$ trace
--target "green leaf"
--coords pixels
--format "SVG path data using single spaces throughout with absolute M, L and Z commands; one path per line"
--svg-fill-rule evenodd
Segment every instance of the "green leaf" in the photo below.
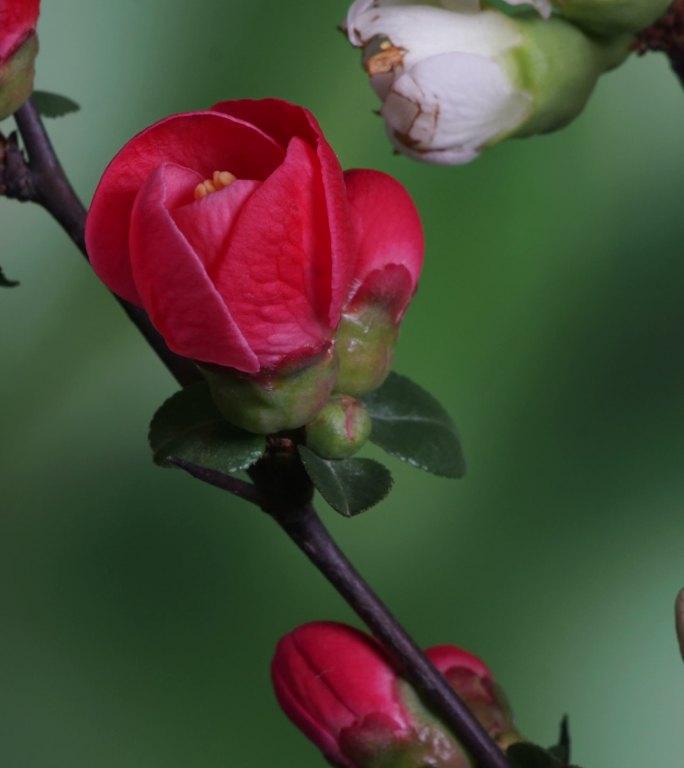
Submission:
M 61 117 L 67 114 L 76 112 L 80 110 L 80 105 L 71 99 L 62 95 L 45 91 L 37 90 L 32 93 L 32 100 L 41 115 L 48 118 L 54 118 Z
M 548 751 L 536 745 L 529 743 L 517 743 L 510 746 L 507 751 L 507 755 L 511 764 L 512 768 L 563 768 L 566 764 L 562 762 L 556 757 Z M 568 768 L 577 768 L 575 765 Z
M 314 485 L 331 507 L 344 516 L 351 517 L 377 504 L 389 493 L 393 482 L 392 477 L 388 469 L 375 460 L 354 458 L 334 460 L 325 460 L 304 446 L 299 446 L 299 452 L 306 471 Z
M 150 426 L 149 441 L 154 454 L 154 462 L 162 466 L 172 466 L 166 461 L 169 456 L 175 456 L 186 460 L 198 466 L 226 473 L 247 468 L 261 456 L 265 448 L 265 436 L 248 433 L 227 423 L 213 404 L 207 383 L 203 381 L 191 385 L 175 394 L 161 406 L 154 416 Z
M 453 478 L 463 477 L 465 470 L 465 462 L 458 432 L 449 415 L 439 403 L 427 392 L 408 378 L 392 372 L 381 387 L 361 398 L 372 419 L 372 428 L 370 440 L 391 454 L 419 468 L 435 474 Z
M 4 274 L 2 268 L 0 268 L 0 287 L 10 288 L 18 286 L 20 282 L 7 278 Z

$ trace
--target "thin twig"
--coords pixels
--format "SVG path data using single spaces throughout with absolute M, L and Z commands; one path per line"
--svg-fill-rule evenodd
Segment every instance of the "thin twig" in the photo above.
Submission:
M 684 87 L 684 0 L 675 0 L 665 15 L 640 33 L 637 37 L 634 47 L 639 56 L 651 51 L 663 53 L 668 56 L 672 68 Z
M 264 499 L 256 486 L 252 484 L 225 474 L 216 472 L 194 464 L 179 457 L 169 456 L 166 460 L 197 479 L 221 489 L 259 506 L 263 504 Z
M 85 229 L 86 211 L 72 187 L 57 157 L 35 105 L 29 100 L 15 114 L 15 119 L 28 154 L 28 163 L 24 162 L 23 173 L 28 173 L 30 181 L 30 195 L 23 198 L 40 204 L 55 218 L 87 259 L 85 243 Z M 200 379 L 201 375 L 195 365 L 189 360 L 171 352 L 162 337 L 153 326 L 144 310 L 119 298 L 115 297 L 128 316 L 179 383 L 184 386 Z M 5 167 L 5 176 L 9 170 Z

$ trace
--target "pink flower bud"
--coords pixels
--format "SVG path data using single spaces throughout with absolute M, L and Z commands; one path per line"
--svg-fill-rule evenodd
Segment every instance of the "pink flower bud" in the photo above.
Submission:
M 413 293 L 422 258 L 420 223 L 407 193 L 397 182 L 372 171 L 353 171 L 346 182 L 337 159 L 313 116 L 307 110 L 286 102 L 271 99 L 221 102 L 208 111 L 175 115 L 155 124 L 131 140 L 110 163 L 96 191 L 87 221 L 86 241 L 93 268 L 113 292 L 145 309 L 172 351 L 209 366 L 212 392 L 229 410 L 236 391 L 255 401 L 255 413 L 240 424 L 251 431 L 274 431 L 304 425 L 324 405 L 335 382 L 337 363 L 334 336 L 345 309 L 361 301 L 360 293 L 382 297 L 397 323 Z M 321 367 L 320 381 L 310 381 L 305 370 L 332 355 L 336 360 Z M 295 402 L 301 377 L 307 378 L 306 393 Z M 225 397 L 221 397 L 220 371 L 227 368 Z M 407 237 L 412 236 L 413 250 L 407 254 Z
M 374 639 L 353 628 L 338 623 L 316 622 L 301 626 L 283 638 L 277 647 L 272 664 L 272 677 L 276 695 L 285 713 L 324 754 L 332 764 L 346 768 L 379 768 L 396 764 L 406 768 L 421 768 L 427 764 L 436 768 L 467 768 L 472 762 L 456 739 L 423 705 L 380 646 Z M 489 670 L 479 659 L 453 646 L 440 646 L 426 652 L 494 738 L 506 732 L 508 739 L 504 745 L 521 740 L 513 728 L 509 712 L 504 717 L 500 696 Z
M 352 213 L 353 241 L 357 255 L 355 274 L 356 280 L 343 312 L 341 323 L 336 338 L 341 366 L 335 391 L 354 396 L 360 396 L 380 386 L 389 372 L 402 318 L 415 292 L 422 265 L 424 246 L 423 232 L 417 210 L 401 185 L 389 176 L 378 172 L 351 170 L 344 174 Z M 383 207 L 381 214 L 377 206 L 381 199 Z
M 17 110 L 30 95 L 33 89 L 34 63 L 38 48 L 35 30 L 39 13 L 40 0 L 0 0 L 0 119 L 3 119 Z

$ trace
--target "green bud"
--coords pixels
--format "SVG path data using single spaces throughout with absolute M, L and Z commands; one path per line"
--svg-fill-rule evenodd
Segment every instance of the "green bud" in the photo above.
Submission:
M 22 45 L 5 63 L 0 66 L 0 121 L 17 111 L 32 94 L 35 69 L 35 60 L 38 50 L 38 41 L 35 34 L 31 34 Z
M 543 19 L 530 15 L 516 19 L 524 41 L 509 53 L 506 60 L 507 69 L 520 88 L 532 96 L 532 107 L 529 116 L 512 135 L 521 137 L 558 129 L 566 125 L 582 111 L 600 75 L 621 63 L 629 53 L 631 40 L 626 36 L 609 40 L 594 40 L 574 25 L 557 17 Z
M 365 443 L 371 431 L 371 419 L 363 405 L 349 395 L 335 395 L 329 401 L 306 427 L 307 445 L 322 458 L 333 459 L 346 458 L 356 453 Z
M 590 32 L 608 36 L 623 33 L 636 33 L 649 26 L 658 19 L 665 14 L 671 0 L 556 0 L 557 10 L 565 18 L 581 26 Z
M 255 375 L 244 374 L 229 368 L 203 365 L 199 367 L 207 381 L 215 404 L 227 421 L 247 431 L 259 434 L 269 434 L 301 427 L 312 420 L 316 414 L 328 401 L 337 373 L 338 361 L 331 348 L 303 366 L 285 367 L 273 372 L 265 372 Z
M 349 313 L 344 315 L 336 333 L 336 345 L 339 358 L 339 372 L 334 391 L 358 397 L 379 387 L 390 372 L 393 354 L 399 333 L 399 327 L 382 307 L 370 305 L 355 313 Z

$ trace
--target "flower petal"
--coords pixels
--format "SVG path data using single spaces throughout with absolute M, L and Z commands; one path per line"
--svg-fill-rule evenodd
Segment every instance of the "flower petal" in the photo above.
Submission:
M 113 159 L 106 170 L 95 193 L 86 224 L 86 244 L 93 268 L 110 289 L 128 301 L 141 304 L 131 271 L 128 246 L 129 221 L 137 192 L 150 174 L 164 162 L 176 163 L 199 173 L 202 179 L 210 177 L 214 171 L 228 170 L 239 178 L 260 180 L 267 177 L 282 161 L 284 153 L 278 144 L 257 128 L 223 114 L 208 112 L 198 112 L 172 116 L 155 124 L 133 138 Z
M 408 69 L 427 58 L 441 54 L 455 52 L 479 54 L 485 56 L 494 56 L 502 53 L 521 43 L 522 37 L 514 21 L 498 11 L 466 12 L 457 12 L 440 7 L 422 4 L 413 4 L 408 6 L 386 7 L 367 12 L 357 19 L 356 24 L 364 44 L 377 35 L 388 37 L 391 44 L 403 51 L 403 68 Z
M 349 281 L 353 262 L 350 250 L 349 216 L 341 167 L 337 157 L 325 138 L 319 124 L 311 113 L 302 107 L 278 99 L 242 100 L 222 102 L 212 108 L 256 126 L 280 143 L 286 150 L 291 139 L 295 136 L 311 145 L 318 156 L 330 237 L 331 268 L 330 273 L 330 294 L 328 320 L 331 325 L 337 324 Z
M 452 645 L 441 645 L 432 647 L 425 650 L 425 654 L 444 675 L 454 668 L 465 668 L 484 678 L 493 679 L 493 675 L 489 669 L 479 658 L 464 650 Z
M 382 113 L 400 143 L 415 151 L 423 153 L 439 150 L 476 150 L 493 138 L 502 136 L 514 130 L 523 122 L 531 107 L 531 96 L 513 86 L 501 65 L 496 61 L 485 57 L 459 53 L 451 53 L 431 57 L 417 64 L 398 79 L 383 106 Z
M 320 350 L 331 337 L 332 329 L 328 319 L 330 296 L 330 241 L 319 165 L 314 150 L 301 139 L 294 138 L 290 143 L 285 161 L 251 196 L 244 205 L 232 229 L 227 254 L 216 266 L 211 277 L 262 366 L 275 366 L 291 355 L 308 354 Z
M 394 297 L 392 305 L 398 321 L 415 290 L 423 262 L 424 240 L 420 218 L 413 202 L 403 186 L 391 177 L 378 171 L 354 169 L 345 173 L 345 177 L 350 205 L 357 260 L 354 271 L 354 290 L 350 300 L 362 289 L 370 275 L 374 275 L 372 291 L 379 296 Z M 394 268 L 388 271 L 386 267 L 402 267 L 401 271 Z M 388 284 L 383 287 L 383 276 Z M 372 289 L 369 284 L 365 289 Z
M 218 292 L 209 278 L 200 258 L 180 231 L 169 210 L 185 202 L 203 176 L 180 166 L 165 163 L 150 175 L 137 196 L 131 215 L 130 245 L 131 265 L 136 289 L 153 323 L 164 337 L 171 350 L 198 361 L 231 367 L 244 372 L 255 373 L 260 369 L 258 359 L 249 347 Z
M 230 232 L 240 210 L 246 201 L 263 182 L 248 180 L 236 180 L 225 188 L 171 210 L 171 215 L 181 231 L 203 264 L 208 273 L 213 272 L 218 259 L 222 258 L 227 250 Z
M 0 61 L 3 61 L 13 54 L 23 43 L 31 32 L 35 31 L 36 24 L 38 19 L 40 0 L 0 0 Z
M 281 640 L 276 650 L 272 665 L 272 673 L 277 696 L 287 714 L 322 748 L 319 732 L 310 732 L 305 729 L 314 721 L 322 731 L 337 737 L 341 730 L 374 713 L 383 713 L 400 727 L 409 726 L 409 717 L 402 704 L 396 684 L 398 675 L 375 640 L 351 627 L 330 622 L 314 622 L 299 627 Z M 310 719 L 307 724 L 302 724 L 301 712 L 307 713 Z M 294 712 L 286 705 L 297 702 L 297 708 Z

